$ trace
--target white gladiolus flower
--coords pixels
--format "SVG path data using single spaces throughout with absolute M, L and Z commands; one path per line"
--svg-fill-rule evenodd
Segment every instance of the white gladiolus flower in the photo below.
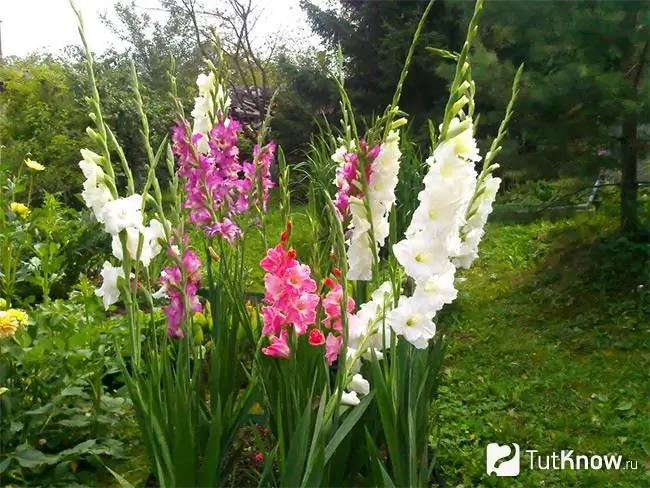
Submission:
M 449 260 L 449 248 L 441 242 L 433 241 L 427 238 L 418 236 L 411 239 L 406 239 L 399 242 L 393 246 L 393 252 L 397 260 L 404 268 L 407 274 L 417 281 L 425 281 L 437 274 L 442 274 L 448 272 L 453 266 Z
M 105 174 L 101 166 L 102 157 L 92 151 L 82 148 L 81 152 L 83 160 L 78 163 L 86 179 L 83 185 L 82 197 L 87 207 L 92 209 L 93 213 L 98 221 L 104 223 L 101 215 L 101 211 L 108 202 L 113 200 L 113 195 L 104 182 Z
M 193 121 L 193 134 L 202 134 L 202 137 L 196 142 L 197 149 L 200 153 L 205 154 L 209 153 L 210 149 L 208 144 L 209 138 L 209 133 L 213 126 L 212 119 L 215 114 L 215 102 L 213 95 L 216 80 L 214 73 L 210 72 L 208 75 L 202 74 L 198 75 L 196 83 L 199 91 L 199 96 L 195 97 L 195 104 L 191 114 Z M 220 93 L 217 89 L 217 93 L 223 97 L 223 89 Z
M 101 218 L 105 226 L 105 231 L 113 235 L 119 234 L 123 230 L 131 227 L 141 230 L 143 227 L 143 216 L 141 212 L 142 202 L 142 196 L 138 194 L 134 194 L 128 197 L 115 200 L 106 203 L 100 213 Z
M 156 257 L 163 249 L 158 240 L 164 238 L 164 230 L 162 225 L 157 219 L 152 219 L 149 225 L 141 231 L 133 227 L 126 228 L 127 236 L 127 250 L 131 259 L 136 259 L 139 242 L 141 234 L 144 238 L 140 255 L 140 260 L 145 267 L 149 265 L 152 259 Z M 123 253 L 122 244 L 119 235 L 113 235 L 112 242 L 112 251 L 114 256 L 123 261 Z
M 455 254 L 453 262 L 458 267 L 468 269 L 478 256 L 478 246 L 484 234 L 483 229 L 492 210 L 492 205 L 496 197 L 501 181 L 501 179 L 488 175 L 482 185 L 483 192 L 469 210 L 469 214 L 473 214 L 462 229 L 465 238 L 458 253 Z
M 359 405 L 360 401 L 360 400 L 357 395 L 357 393 L 353 391 L 354 392 L 343 392 L 341 398 L 341 404 L 343 405 L 354 406 Z
M 480 161 L 481 158 L 479 152 L 473 132 L 473 124 L 470 123 L 466 129 L 443 143 L 449 143 L 453 145 L 455 154 L 471 161 Z M 454 133 L 458 128 L 461 123 L 456 117 L 451 120 L 449 127 L 449 132 Z
M 198 75 L 196 82 L 198 88 L 201 95 L 206 95 L 210 94 L 214 87 L 216 81 L 214 73 L 211 72 L 207 75 L 202 73 Z
M 79 162 L 79 167 L 81 168 L 87 183 L 91 186 L 95 186 L 102 184 L 105 173 L 101 167 L 102 157 L 92 151 L 85 149 L 81 149 L 81 153 L 83 160 Z
M 418 283 L 413 296 L 415 300 L 422 303 L 429 309 L 434 312 L 441 310 L 445 304 L 451 304 L 456 298 L 458 293 L 454 285 L 456 267 L 450 264 L 449 270 L 444 273 L 434 275 L 424 282 Z
M 96 219 L 101 223 L 103 223 L 102 211 L 108 202 L 112 201 L 113 197 L 111 191 L 106 186 L 102 185 L 97 186 L 91 185 L 87 181 L 84 185 L 84 189 L 81 194 L 84 201 L 87 207 L 92 209 Z
M 453 301 L 458 296 L 454 284 L 456 266 L 463 265 L 474 258 L 482 232 L 471 232 L 470 222 L 483 223 L 482 211 L 492 206 L 478 202 L 475 214 L 467 222 L 468 207 L 475 192 L 477 175 L 474 166 L 475 162 L 480 160 L 477 144 L 473 136 L 473 127 L 470 120 L 461 121 L 452 119 L 448 133 L 451 137 L 441 142 L 427 161 L 430 169 L 424 179 L 425 189 L 417 196 L 420 203 L 406 232 L 406 238 L 393 246 L 393 253 L 408 275 L 415 280 L 415 290 L 412 297 L 400 297 L 397 307 L 387 314 L 387 319 L 394 332 L 402 336 L 417 348 L 426 348 L 429 340 L 435 335 L 434 316 L 444 305 Z
M 339 164 L 345 164 L 345 160 L 344 157 L 348 152 L 348 148 L 344 145 L 343 145 L 339 147 L 331 157 L 331 159 Z
M 348 352 L 363 347 L 360 355 L 366 359 L 371 359 L 373 348 L 378 359 L 383 359 L 383 350 L 391 347 L 392 331 L 387 325 L 385 319 L 385 313 L 392 305 L 393 290 L 391 282 L 387 281 L 374 291 L 369 301 L 361 305 L 356 313 L 351 315 L 348 320 Z M 357 365 L 352 363 L 351 367 Z M 348 354 L 349 358 L 353 357 Z
M 386 317 L 387 322 L 395 333 L 402 336 L 409 342 L 419 349 L 423 349 L 427 347 L 428 342 L 435 334 L 435 325 L 432 320 L 435 313 L 430 310 L 427 304 L 414 297 L 406 297 L 402 296 L 399 301 L 398 307 L 390 311 Z
M 370 385 L 368 381 L 360 374 L 355 374 L 350 382 L 347 389 L 360 395 L 368 395 L 370 391 Z
M 156 299 L 160 299 L 167 298 L 167 287 L 163 284 L 157 291 L 152 294 L 152 298 Z
M 100 275 L 103 277 L 103 285 L 95 291 L 96 295 L 102 298 L 105 309 L 108 310 L 109 306 L 115 303 L 119 300 L 120 294 L 117 284 L 118 277 L 124 277 L 124 270 L 120 267 L 114 267 L 107 261 L 103 263 L 103 268 Z

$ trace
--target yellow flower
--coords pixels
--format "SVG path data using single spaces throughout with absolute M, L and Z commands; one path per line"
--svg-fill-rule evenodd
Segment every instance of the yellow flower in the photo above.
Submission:
M 10 309 L 6 311 L 7 315 L 12 318 L 16 321 L 18 326 L 24 326 L 28 323 L 29 318 L 26 312 L 22 310 L 18 309 Z
M 41 164 L 28 158 L 27 157 L 24 161 L 25 165 L 30 169 L 36 171 L 42 171 L 46 168 Z
M 22 218 L 26 218 L 29 213 L 29 210 L 27 206 L 21 203 L 16 202 L 12 202 L 10 205 L 10 210 L 17 215 Z
M 5 339 L 9 339 L 14 336 L 18 326 L 17 321 L 7 314 L 9 312 L 0 311 L 0 340 Z

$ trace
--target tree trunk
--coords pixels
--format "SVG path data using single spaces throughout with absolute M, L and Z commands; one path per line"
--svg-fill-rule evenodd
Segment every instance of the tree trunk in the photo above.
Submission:
M 621 192 L 620 227 L 621 233 L 633 233 L 639 231 L 638 210 L 638 185 L 637 168 L 638 144 L 637 133 L 639 118 L 639 110 L 633 109 L 625 115 L 622 122 L 621 145 Z M 639 102 L 639 87 L 644 71 L 650 40 L 646 31 L 648 26 L 644 26 L 636 42 L 633 37 L 627 38 L 627 45 L 624 51 L 629 53 L 624 57 L 628 60 L 625 67 L 627 71 L 623 77 L 630 80 L 634 98 Z M 643 22 L 648 8 L 641 8 L 642 2 L 633 2 L 628 4 L 624 22 L 629 32 L 636 32 L 639 22 Z
M 637 153 L 638 149 L 637 138 L 637 134 L 638 116 L 634 111 L 625 118 L 622 125 L 621 150 L 621 187 L 620 229 L 622 233 L 633 233 L 639 230 L 637 206 L 637 189 L 638 185 L 637 176 Z

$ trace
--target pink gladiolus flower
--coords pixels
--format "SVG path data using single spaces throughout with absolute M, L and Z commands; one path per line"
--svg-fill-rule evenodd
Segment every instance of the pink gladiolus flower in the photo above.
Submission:
M 265 299 L 268 303 L 281 301 L 285 294 L 285 284 L 284 277 L 268 273 L 265 275 L 264 280 L 266 292 L 265 295 Z
M 183 305 L 181 296 L 174 296 L 171 300 L 169 305 L 162 307 L 164 313 L 168 320 L 168 335 L 171 337 L 176 337 L 180 338 L 184 337 L 184 333 L 180 327 L 183 316 Z
M 342 164 L 337 168 L 336 172 L 335 183 L 337 187 L 337 192 L 334 200 L 334 204 L 339 213 L 339 217 L 342 221 L 347 219 L 349 211 L 349 199 L 351 196 L 362 197 L 361 189 L 362 185 L 359 179 L 361 177 L 359 165 L 359 154 L 363 155 L 365 163 L 365 175 L 366 183 L 370 182 L 372 162 L 376 159 L 381 149 L 381 145 L 377 145 L 370 150 L 366 141 L 361 140 L 359 144 L 360 149 L 360 153 L 346 153 L 342 155 L 343 159 Z
M 188 136 L 191 131 L 189 122 L 185 120 L 178 122 L 172 129 L 172 150 L 178 158 L 179 170 L 186 196 L 184 207 L 189 210 L 188 222 L 205 231 L 208 237 L 220 236 L 226 239 L 232 245 L 243 236 L 241 229 L 233 220 L 234 217 L 247 211 L 250 202 L 254 202 L 266 210 L 269 191 L 274 185 L 270 178 L 270 168 L 274 160 L 275 144 L 271 142 L 262 148 L 255 146 L 253 150 L 253 162 L 240 163 L 239 158 L 238 140 L 241 127 L 239 123 L 226 115 L 219 113 L 217 122 L 209 132 L 207 143 L 207 155 L 198 150 L 198 145 L 206 135 L 200 133 Z
M 287 268 L 292 267 L 298 264 L 293 255 L 286 252 L 281 243 L 275 247 L 268 250 L 266 255 L 260 263 L 261 267 L 267 272 L 273 274 L 282 275 Z
M 286 270 L 286 283 L 287 287 L 299 292 L 314 292 L 317 287 L 315 281 L 310 277 L 311 271 L 308 265 L 298 264 L 291 267 Z M 286 290 L 290 293 L 292 291 Z
M 200 260 L 195 252 L 191 250 L 187 250 L 182 260 L 185 269 L 189 280 L 198 280 L 200 278 L 199 271 L 202 264 Z
M 316 320 L 316 309 L 321 298 L 316 294 L 312 293 L 304 293 L 290 303 L 288 309 L 288 319 L 294 326 L 297 335 L 305 335 L 308 326 L 314 324 Z
M 288 343 L 287 344 L 288 334 L 287 329 L 283 329 L 279 337 L 277 336 L 270 336 L 271 345 L 267 347 L 262 349 L 262 353 L 268 356 L 282 358 L 289 358 L 290 354 L 290 349 Z
M 320 329 L 315 328 L 310 331 L 308 338 L 308 343 L 313 346 L 320 346 L 324 344 L 325 342 L 325 337 L 323 333 Z
M 342 343 L 342 336 L 336 336 L 331 333 L 329 333 L 325 342 L 325 357 L 330 367 L 338 357 L 339 355 Z
M 286 323 L 287 318 L 277 308 L 270 306 L 262 307 L 263 321 L 263 326 L 262 335 L 276 335 L 280 333 L 283 327 Z
M 268 250 L 266 255 L 259 264 L 267 272 L 264 277 L 266 306 L 262 308 L 264 326 L 262 334 L 271 336 L 272 346 L 276 343 L 273 338 L 279 333 L 281 338 L 287 331 L 287 327 L 292 326 L 298 336 L 306 334 L 309 326 L 316 322 L 318 305 L 320 301 L 319 295 L 315 293 L 317 287 L 315 282 L 311 277 L 311 271 L 309 267 L 297 261 L 295 251 L 285 249 L 283 245 L 287 240 L 283 240 L 281 244 Z
M 163 312 L 167 318 L 168 324 L 168 333 L 169 337 L 183 338 L 185 334 L 181 327 L 185 313 L 185 298 L 189 306 L 189 311 L 194 313 L 202 311 L 203 307 L 198 298 L 198 290 L 200 278 L 200 268 L 202 263 L 195 252 L 191 250 L 187 250 L 182 259 L 182 266 L 185 271 L 185 281 L 183 277 L 183 271 L 178 264 L 166 267 L 162 270 L 160 280 L 170 300 L 169 305 L 163 307 Z
M 322 323 L 328 327 L 331 321 L 334 321 L 334 326 L 335 330 L 341 330 L 341 305 L 343 298 L 343 290 L 340 284 L 336 284 L 327 294 L 323 301 L 323 306 L 326 316 Z M 351 297 L 348 297 L 347 302 L 347 312 L 350 313 L 354 310 L 355 302 Z
M 233 222 L 228 218 L 224 218 L 222 222 L 218 222 L 210 226 L 206 229 L 206 233 L 209 237 L 213 237 L 218 234 L 225 238 L 231 245 L 238 239 L 241 238 L 242 234 L 240 227 Z

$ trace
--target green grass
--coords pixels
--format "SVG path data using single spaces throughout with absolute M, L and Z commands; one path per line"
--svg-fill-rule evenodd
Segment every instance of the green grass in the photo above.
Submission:
M 442 320 L 453 323 L 443 383 L 433 413 L 436 420 L 433 440 L 439 442 L 440 461 L 448 486 L 518 486 L 641 487 L 650 484 L 649 382 L 648 319 L 650 296 L 648 292 L 648 246 L 616 236 L 617 220 L 602 213 L 586 213 L 554 222 L 540 221 L 524 224 L 490 223 L 482 247 L 481 258 L 465 276 L 468 280 L 461 285 L 458 301 Z M 571 448 L 578 454 L 616 453 L 639 464 L 636 471 L 530 471 L 526 449 L 536 449 L 543 455 Z M 518 443 L 522 450 L 521 475 L 516 478 L 487 477 L 485 470 L 485 447 L 489 442 Z

